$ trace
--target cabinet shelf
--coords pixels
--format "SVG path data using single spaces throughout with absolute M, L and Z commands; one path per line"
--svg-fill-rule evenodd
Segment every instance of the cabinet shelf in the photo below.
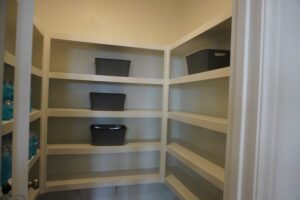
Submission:
M 91 188 L 106 187 L 121 186 L 130 185 L 143 184 L 158 183 L 160 182 L 160 178 L 158 173 L 148 172 L 143 172 L 144 170 L 123 170 L 121 174 L 119 173 L 122 171 L 115 172 L 117 171 L 106 172 L 102 173 L 102 177 L 97 173 L 92 173 L 88 174 L 86 178 L 77 178 L 67 179 L 55 180 L 47 181 L 47 187 L 49 192 L 70 190 L 83 189 Z M 130 174 L 123 174 L 127 171 L 130 171 Z
M 171 119 L 185 123 L 196 126 L 212 130 L 224 133 L 226 134 L 227 130 L 227 120 L 223 118 L 219 118 L 208 116 L 198 114 L 183 112 L 169 112 L 168 117 Z
M 119 83 L 132 84 L 151 85 L 162 85 L 163 83 L 163 79 L 152 78 L 148 78 L 128 77 L 112 76 L 96 75 L 86 74 L 70 73 L 54 72 L 50 72 L 49 77 L 51 79 L 73 80 L 77 81 L 102 82 Z
M 199 155 L 178 144 L 174 143 L 172 143 L 167 146 L 167 152 L 187 166 L 220 189 L 223 190 L 224 184 L 224 169 L 221 167 L 205 159 Z
M 48 109 L 48 117 L 95 117 L 116 118 L 158 118 L 162 117 L 162 111 L 160 110 L 135 110 L 115 111 L 95 111 L 87 109 L 75 109 L 55 108 L 50 108 L 52 109 Z
M 230 69 L 229 67 L 225 67 L 225 68 L 218 69 L 200 73 L 189 75 L 183 76 L 176 78 L 170 79 L 169 83 L 170 85 L 181 84 L 187 83 L 204 81 L 218 79 L 224 78 L 228 78 L 230 75 Z
M 39 189 L 36 189 L 36 190 L 32 188 L 30 188 L 28 192 L 28 200 L 36 200 L 39 194 Z
M 13 128 L 13 118 L 12 120 L 8 120 L 2 121 L 2 136 L 7 134 L 11 132 L 12 132 Z M 34 121 L 40 118 L 41 116 L 41 112 L 40 110 L 36 110 L 34 108 L 30 114 L 30 122 Z
M 29 166 L 28 165 L 29 170 L 33 167 L 35 163 L 39 160 L 40 156 L 40 150 L 38 150 L 36 155 L 31 158 L 28 162 Z
M 103 154 L 118 153 L 141 152 L 156 151 L 160 151 L 161 146 L 160 142 L 133 142 L 127 144 L 123 146 L 95 146 L 88 144 L 54 144 L 48 145 L 48 155 L 71 155 L 90 154 Z
M 181 200 L 199 200 L 199 198 L 192 193 L 184 184 L 173 175 L 171 175 L 173 174 L 169 175 L 165 178 L 165 182 L 176 194 Z
M 16 60 L 15 56 L 10 53 L 6 51 L 5 50 L 4 58 L 4 62 L 9 65 L 13 67 L 17 66 L 16 65 Z M 42 71 L 38 68 L 34 66 L 32 66 L 31 70 L 31 74 L 39 77 L 42 77 Z

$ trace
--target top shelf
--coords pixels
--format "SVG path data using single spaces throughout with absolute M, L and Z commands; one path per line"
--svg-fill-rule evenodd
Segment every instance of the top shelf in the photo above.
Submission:
M 16 57 L 10 53 L 6 51 L 5 52 L 4 59 L 5 63 L 13 67 L 16 67 Z M 39 77 L 42 77 L 42 71 L 38 68 L 34 66 L 32 66 L 31 70 L 31 74 Z
M 230 13 L 223 13 L 210 20 L 206 23 L 191 33 L 185 36 L 176 42 L 171 45 L 170 46 L 171 52 L 175 54 L 183 55 L 187 55 L 196 51 L 200 49 L 197 48 L 202 44 L 204 44 L 210 41 L 215 41 L 222 38 L 226 37 L 230 37 L 231 33 L 231 20 L 232 14 Z

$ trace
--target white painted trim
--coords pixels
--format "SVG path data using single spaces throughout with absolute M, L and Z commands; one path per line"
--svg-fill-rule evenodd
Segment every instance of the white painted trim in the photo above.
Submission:
M 31 73 L 33 28 L 34 0 L 30 0 L 26 1 L 19 1 L 18 5 L 17 24 L 16 49 L 16 68 L 15 73 L 14 96 L 14 111 L 13 146 L 13 170 L 12 177 L 13 181 L 12 194 L 12 199 L 18 199 L 22 198 L 27 199 L 28 195 L 28 168 L 29 122 L 30 122 L 28 113 L 30 105 L 30 91 Z
M 248 1 L 244 0 L 240 1 L 236 0 L 234 4 L 232 47 L 230 94 L 229 125 L 227 149 L 225 187 L 224 200 L 246 200 L 250 199 L 265 200 L 273 200 L 272 194 L 273 180 L 273 170 L 275 166 L 274 143 L 276 137 L 275 132 L 275 123 L 277 115 L 277 86 L 278 82 L 277 75 L 278 66 L 277 59 L 281 56 L 278 52 L 278 27 L 280 23 L 280 17 L 276 10 L 280 4 L 277 0 Z

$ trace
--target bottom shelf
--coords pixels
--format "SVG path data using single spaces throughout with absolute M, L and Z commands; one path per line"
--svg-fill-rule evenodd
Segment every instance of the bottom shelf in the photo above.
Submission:
M 28 200 L 36 200 L 39 194 L 39 189 L 36 190 L 32 188 L 30 188 L 28 192 Z
M 142 184 L 157 183 L 161 183 L 160 178 L 157 169 L 149 169 L 145 170 L 123 170 L 119 171 L 101 172 L 96 172 L 88 174 L 78 174 L 72 177 L 63 179 L 49 180 L 47 182 L 47 187 L 49 192 L 67 190 L 85 189 L 89 188 L 106 187 L 118 186 L 131 185 Z
M 182 200 L 199 200 L 199 198 L 192 193 L 182 182 L 173 175 L 168 175 L 165 179 L 166 184 L 171 188 L 178 197 Z

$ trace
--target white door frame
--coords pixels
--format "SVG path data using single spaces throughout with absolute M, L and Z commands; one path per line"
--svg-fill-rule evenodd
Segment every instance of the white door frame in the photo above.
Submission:
M 18 3 L 17 24 L 16 43 L 16 62 L 14 86 L 14 113 L 13 136 L 13 148 L 12 179 L 13 183 L 12 192 L 12 199 L 17 200 L 22 199 L 26 200 L 28 197 L 28 167 L 29 137 L 29 126 L 30 94 L 31 76 L 32 54 L 33 28 L 34 0 L 20 0 Z
M 299 48 L 300 44 L 300 0 L 234 0 L 233 7 L 232 59 L 231 83 L 229 114 L 230 121 L 227 147 L 226 170 L 224 200 L 278 200 L 282 199 L 295 200 L 300 199 L 299 187 L 300 183 L 300 148 L 300 132 L 296 121 L 300 122 L 300 67 L 297 61 L 297 52 L 300 60 Z M 287 46 L 285 42 L 285 34 L 295 41 Z M 291 90 L 290 84 L 299 88 L 298 94 Z M 286 96 L 292 96 L 288 103 L 284 101 L 283 91 Z M 283 114 L 295 116 L 289 120 L 283 118 Z M 284 169 L 290 165 L 298 168 Z M 284 138 L 286 143 L 282 142 L 283 135 L 290 136 Z M 284 165 L 280 160 L 286 157 Z M 298 77 L 292 76 L 296 73 Z M 288 128 L 289 132 L 285 132 Z

